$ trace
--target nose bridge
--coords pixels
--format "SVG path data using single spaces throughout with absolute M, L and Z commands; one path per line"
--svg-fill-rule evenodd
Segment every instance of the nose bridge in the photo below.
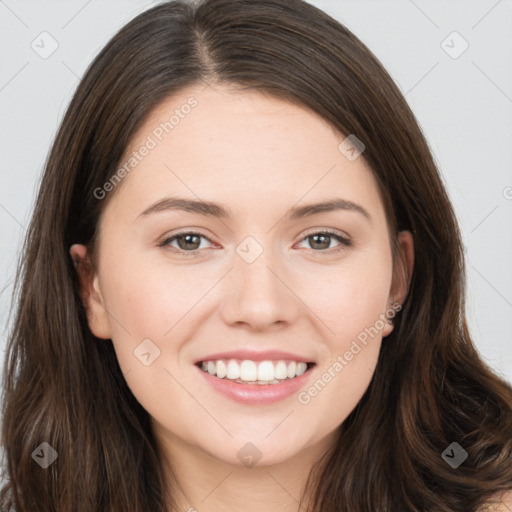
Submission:
M 281 261 L 281 255 L 271 245 L 271 235 L 247 236 L 237 245 L 233 271 L 229 279 L 228 304 L 224 312 L 227 322 L 243 322 L 262 327 L 280 321 L 290 321 L 295 313 L 297 302 L 293 294 L 284 283 L 286 282 L 286 273 Z
M 259 294 L 263 294 L 267 300 L 270 300 L 272 295 L 281 293 L 282 282 L 281 284 L 275 274 L 276 270 L 272 272 L 271 269 L 280 269 L 279 256 L 271 245 L 271 235 L 265 236 L 259 235 L 257 239 L 255 236 L 247 236 L 240 242 L 236 248 L 237 257 L 235 260 L 235 268 L 237 277 L 240 281 L 241 291 L 247 290 L 251 292 L 251 295 Z

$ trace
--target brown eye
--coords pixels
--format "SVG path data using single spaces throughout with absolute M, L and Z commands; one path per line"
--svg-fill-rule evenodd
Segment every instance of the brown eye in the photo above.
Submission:
M 179 248 L 185 250 L 189 249 L 196 250 L 200 247 L 200 236 L 193 234 L 184 234 L 186 235 L 181 235 L 175 238 L 178 242 Z
M 307 235 L 302 241 L 302 242 L 307 240 L 310 247 L 316 252 L 324 252 L 330 254 L 337 251 L 345 249 L 347 247 L 351 246 L 352 242 L 348 239 L 335 232 L 329 231 L 322 231 Z M 338 241 L 339 245 L 335 247 L 330 247 L 333 240 Z
M 317 249 L 329 249 L 330 243 L 333 236 L 323 233 L 311 235 L 308 238 L 308 239 L 312 248 Z
M 158 245 L 161 247 L 168 247 L 188 255 L 193 255 L 200 251 L 201 239 L 209 241 L 209 239 L 203 235 L 199 233 L 193 232 L 182 232 L 176 234 L 171 237 L 165 239 Z M 170 243 L 177 241 L 177 247 Z

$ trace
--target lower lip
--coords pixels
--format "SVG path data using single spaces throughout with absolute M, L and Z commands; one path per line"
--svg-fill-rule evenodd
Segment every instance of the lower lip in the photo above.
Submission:
M 231 399 L 244 404 L 255 405 L 274 403 L 283 400 L 297 392 L 306 384 L 315 366 L 313 366 L 300 376 L 292 379 L 286 380 L 278 384 L 241 384 L 225 378 L 221 379 L 206 372 L 196 366 L 196 367 L 208 384 L 212 386 L 217 391 Z

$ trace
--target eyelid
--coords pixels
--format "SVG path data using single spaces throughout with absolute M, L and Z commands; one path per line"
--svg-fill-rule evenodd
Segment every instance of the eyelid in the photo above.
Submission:
M 348 241 L 352 241 L 351 237 L 347 234 L 342 231 L 332 228 L 313 228 L 310 230 L 308 230 L 302 238 L 301 241 L 310 236 L 317 234 L 326 234 L 335 235 Z

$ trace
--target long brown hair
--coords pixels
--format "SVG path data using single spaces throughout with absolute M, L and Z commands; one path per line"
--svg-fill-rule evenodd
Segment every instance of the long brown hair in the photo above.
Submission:
M 173 1 L 148 9 L 122 28 L 98 55 L 85 74 L 67 110 L 47 160 L 16 280 L 16 313 L 8 341 L 4 375 L 2 441 L 5 451 L 6 481 L 0 496 L 2 511 L 164 512 L 167 500 L 161 461 L 147 414 L 128 388 L 110 342 L 95 338 L 89 329 L 69 249 L 74 242 L 94 246 L 98 219 L 109 198 L 100 201 L 95 193 L 115 172 L 130 139 L 152 109 L 172 93 L 201 81 L 231 84 L 263 91 L 312 109 L 343 134 L 355 134 L 365 145 L 364 157 L 375 174 L 385 204 L 391 233 L 409 229 L 415 240 L 415 264 L 408 295 L 392 331 L 383 344 L 374 376 L 364 396 L 340 427 L 337 440 L 313 470 L 301 500 L 312 512 L 474 511 L 496 492 L 512 488 L 512 388 L 480 359 L 466 325 L 464 257 L 457 221 L 426 141 L 402 94 L 374 55 L 345 27 L 315 7 L 299 0 L 206 0 L 196 3 Z M 468 457 L 456 470 L 444 461 L 441 453 L 454 441 L 467 451 Z M 46 441 L 59 455 L 46 470 L 34 462 L 32 455 Z

